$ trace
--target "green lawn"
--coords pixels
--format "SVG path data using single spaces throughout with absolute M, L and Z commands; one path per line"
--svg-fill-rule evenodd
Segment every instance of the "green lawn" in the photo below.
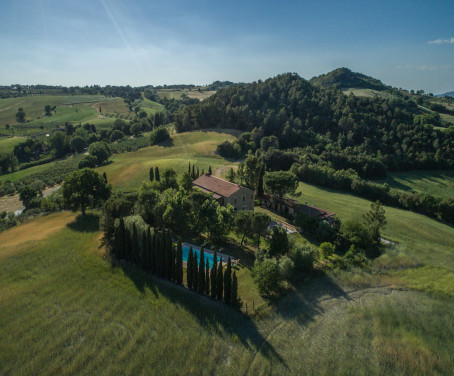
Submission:
M 84 374 L 123 375 L 213 375 L 248 375 L 407 374 L 411 375 L 452 374 L 454 367 L 454 328 L 452 324 L 453 301 L 428 297 L 422 293 L 381 287 L 346 290 L 328 278 L 316 278 L 306 283 L 256 318 L 249 319 L 222 306 L 171 284 L 149 276 L 127 264 L 112 265 L 103 248 L 99 247 L 101 235 L 96 214 L 80 220 L 67 211 L 35 219 L 0 234 L 0 260 L 3 271 L 0 278 L 0 373 L 19 375 L 41 374 L 52 375 Z
M 388 173 L 388 177 L 386 180 L 374 181 L 375 182 L 384 183 L 386 182 L 390 187 L 407 191 L 414 190 L 423 193 L 427 193 L 444 198 L 454 198 L 454 170 L 436 170 L 432 171 L 416 171 L 406 172 Z
M 229 133 L 218 132 L 214 131 L 201 131 L 199 132 L 189 132 L 172 135 L 172 141 L 162 145 L 148 147 L 132 152 L 113 155 L 111 158 L 112 163 L 100 168 L 100 172 L 106 172 L 110 183 L 118 190 L 128 191 L 138 189 L 143 181 L 149 178 L 149 168 L 158 166 L 161 172 L 167 168 L 173 168 L 180 175 L 188 169 L 188 163 L 194 164 L 198 167 L 201 173 L 203 168 L 206 172 L 211 165 L 214 175 L 223 176 L 231 166 L 236 164 L 228 161 L 214 153 L 218 145 L 225 140 L 234 140 L 235 136 Z

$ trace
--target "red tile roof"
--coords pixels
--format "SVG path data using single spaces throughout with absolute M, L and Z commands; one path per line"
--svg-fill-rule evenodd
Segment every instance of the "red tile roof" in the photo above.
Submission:
M 213 176 L 207 173 L 205 173 L 192 182 L 194 186 L 200 188 L 205 191 L 209 191 L 224 197 L 228 197 L 230 196 L 239 190 L 244 187 Z

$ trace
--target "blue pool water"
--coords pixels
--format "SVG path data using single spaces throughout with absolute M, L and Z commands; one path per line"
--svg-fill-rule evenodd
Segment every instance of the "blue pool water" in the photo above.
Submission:
M 205 265 L 208 263 L 209 264 L 209 268 L 211 268 L 214 262 L 214 255 L 213 255 L 209 253 L 204 253 Z M 188 258 L 189 251 L 189 247 L 188 246 L 184 246 L 183 249 L 183 260 L 186 262 Z M 193 252 L 195 252 L 197 256 L 197 257 L 199 263 L 200 257 L 200 251 L 195 249 L 193 249 Z M 218 255 L 217 260 L 219 264 L 221 257 L 220 258 Z

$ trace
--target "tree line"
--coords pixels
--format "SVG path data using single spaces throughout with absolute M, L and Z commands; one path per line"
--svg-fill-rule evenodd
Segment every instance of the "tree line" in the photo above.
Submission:
M 225 157 L 238 157 L 250 151 L 265 151 L 270 147 L 293 152 L 302 158 L 316 158 L 323 154 L 322 158 L 337 169 L 355 168 L 361 176 L 368 178 L 383 177 L 384 170 L 437 169 L 454 168 L 454 141 L 451 134 L 435 128 L 442 125 L 436 114 L 423 113 L 412 99 L 392 97 L 363 97 L 347 96 L 341 91 L 334 88 L 315 87 L 295 74 L 283 74 L 274 78 L 245 85 L 236 85 L 220 91 L 202 102 L 182 108 L 176 117 L 176 130 L 183 131 L 208 128 L 215 124 L 220 128 L 235 128 L 247 133 L 235 143 L 225 143 L 219 148 Z M 364 161 L 370 166 L 363 171 Z
M 179 285 L 183 285 L 183 253 L 182 244 L 179 239 L 175 248 L 172 239 L 171 232 L 165 229 L 161 231 L 153 230 L 147 226 L 139 228 L 134 221 L 128 229 L 123 217 L 119 217 L 112 243 L 112 253 L 120 260 L 125 260 L 133 263 L 137 266 L 161 278 L 166 279 Z M 232 269 L 231 260 L 229 256 L 225 272 L 222 263 L 222 258 L 218 264 L 216 251 L 214 255 L 214 262 L 211 269 L 209 263 L 205 263 L 204 249 L 200 249 L 200 257 L 191 247 L 188 252 L 186 285 L 189 289 L 211 298 L 232 306 L 238 306 L 239 302 L 238 295 L 238 284 L 236 274 Z

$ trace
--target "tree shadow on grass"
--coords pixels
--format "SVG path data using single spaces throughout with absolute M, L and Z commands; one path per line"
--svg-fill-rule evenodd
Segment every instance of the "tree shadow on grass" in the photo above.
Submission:
M 347 301 L 352 300 L 350 296 L 334 281 L 329 277 L 325 275 L 321 275 L 312 279 L 308 282 L 304 283 L 299 283 L 296 287 L 296 291 L 291 293 L 279 300 L 272 302 L 276 313 L 287 320 L 295 320 L 301 325 L 306 325 L 310 322 L 314 321 L 315 317 L 324 313 L 321 303 L 335 299 L 343 299 Z
M 80 215 L 77 216 L 74 222 L 69 223 L 67 226 L 71 229 L 75 231 L 82 232 L 94 232 L 99 230 L 99 215 L 89 213 L 84 216 Z
M 219 332 L 219 326 L 231 337 L 237 338 L 245 348 L 252 351 L 256 351 L 265 357 L 282 364 L 286 367 L 285 362 L 272 346 L 259 331 L 254 321 L 243 314 L 221 303 L 199 294 L 184 287 L 163 279 L 158 278 L 128 262 L 112 259 L 112 268 L 121 268 L 126 276 L 131 279 L 139 291 L 143 294 L 148 288 L 158 300 L 160 296 L 163 296 L 174 304 L 179 306 L 194 317 L 203 327 L 211 329 L 214 333 Z

